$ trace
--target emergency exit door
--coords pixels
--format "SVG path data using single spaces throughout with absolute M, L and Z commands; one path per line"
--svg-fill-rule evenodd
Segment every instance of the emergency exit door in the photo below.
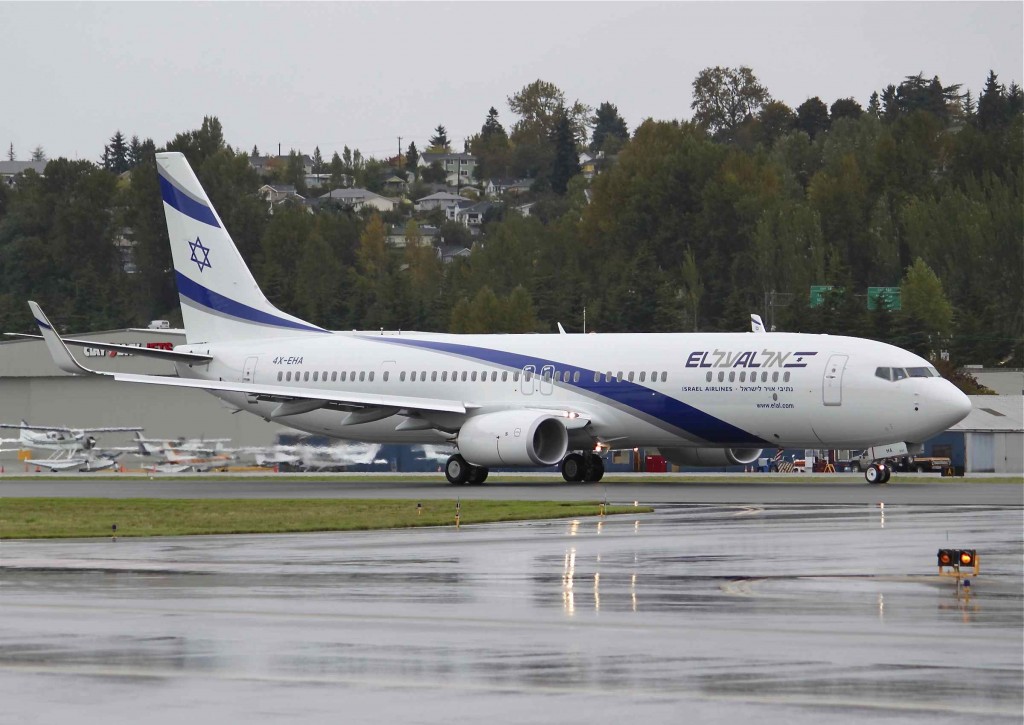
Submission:
M 839 406 L 842 402 L 842 382 L 843 372 L 849 356 L 836 354 L 829 357 L 824 373 L 823 382 L 823 403 L 827 406 Z

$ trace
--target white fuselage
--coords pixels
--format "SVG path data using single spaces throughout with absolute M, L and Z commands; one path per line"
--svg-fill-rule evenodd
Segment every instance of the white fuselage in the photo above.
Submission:
M 177 364 L 181 377 L 463 402 L 469 415 L 518 408 L 565 411 L 568 421 L 578 416 L 589 420 L 588 434 L 616 449 L 638 446 L 859 447 L 894 441 L 921 442 L 960 420 L 970 408 L 968 399 L 919 357 L 892 345 L 857 338 L 789 333 L 721 333 L 542 335 L 454 335 L 404 332 L 395 334 L 340 333 L 182 346 L 179 350 L 213 355 L 213 361 L 204 365 Z M 402 410 L 374 422 L 344 425 L 344 412 L 326 407 L 275 419 L 288 427 L 338 438 L 376 442 L 434 443 L 452 439 L 443 412 L 428 417 L 429 424 L 418 430 L 395 430 L 407 419 Z M 242 393 L 214 392 L 238 408 L 269 419 L 277 403 L 257 400 Z M 918 370 L 917 375 L 891 380 L 878 376 L 878 369 Z

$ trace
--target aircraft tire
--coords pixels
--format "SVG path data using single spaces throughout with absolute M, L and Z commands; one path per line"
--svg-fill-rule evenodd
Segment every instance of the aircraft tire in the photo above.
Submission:
M 883 475 L 880 467 L 876 464 L 871 464 L 865 471 L 865 476 L 867 483 L 872 484 L 872 485 L 881 483 Z
M 461 455 L 455 454 L 448 459 L 445 465 L 445 475 L 449 483 L 455 485 L 464 485 L 468 480 L 472 469 Z
M 892 468 L 889 466 L 883 466 L 882 477 L 881 483 L 885 484 L 889 482 L 891 478 L 892 472 Z
M 482 466 L 471 466 L 469 472 L 466 483 L 473 485 L 479 485 L 485 482 L 489 473 L 489 469 Z
M 604 472 L 603 460 L 597 454 L 589 453 L 584 457 L 584 474 L 583 481 L 588 482 L 598 482 L 603 478 Z
M 565 481 L 570 482 L 582 482 L 585 477 L 586 467 L 584 457 L 577 453 L 571 453 L 563 459 L 561 466 L 561 473 Z

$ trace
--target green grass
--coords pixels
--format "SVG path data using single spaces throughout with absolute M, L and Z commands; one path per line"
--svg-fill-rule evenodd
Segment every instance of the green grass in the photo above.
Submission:
M 417 501 L 366 499 L 201 499 L 10 498 L 0 499 L 0 539 L 109 537 L 116 522 L 118 537 L 126 537 L 365 530 L 425 526 L 455 525 L 456 500 L 423 500 L 418 512 Z M 600 514 L 599 503 L 461 500 L 460 524 L 592 516 Z M 606 514 L 652 512 L 650 507 L 607 506 Z

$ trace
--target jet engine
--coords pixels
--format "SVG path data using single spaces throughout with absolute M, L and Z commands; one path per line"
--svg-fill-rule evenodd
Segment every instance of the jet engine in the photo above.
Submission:
M 682 466 L 702 466 L 713 467 L 735 465 L 747 465 L 755 462 L 761 453 L 763 449 L 743 448 L 697 448 L 682 447 L 678 448 L 659 448 L 660 453 L 671 463 Z
M 568 447 L 568 432 L 558 416 L 534 410 L 509 410 L 472 416 L 462 425 L 457 438 L 459 452 L 469 463 L 479 466 L 542 466 L 556 464 L 564 457 Z

